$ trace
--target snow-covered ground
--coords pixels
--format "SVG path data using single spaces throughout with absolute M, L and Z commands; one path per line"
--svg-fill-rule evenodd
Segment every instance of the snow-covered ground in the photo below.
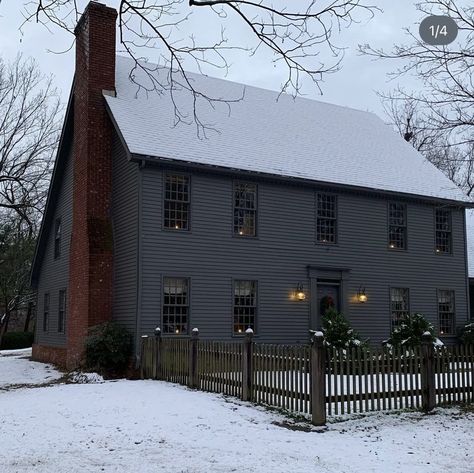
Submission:
M 330 424 L 326 430 L 311 429 L 307 424 L 294 423 L 288 418 L 231 398 L 189 390 L 183 387 L 156 381 L 121 381 L 96 384 L 65 384 L 0 391 L 0 469 L 1 473 L 34 472 L 123 472 L 210 473 L 251 472 L 262 473 L 323 472 L 327 473 L 362 472 L 474 472 L 474 455 L 472 448 L 474 413 L 461 413 L 458 409 L 438 410 L 435 414 L 426 416 L 419 413 L 377 414 Z M 26 373 L 22 357 L 0 356 L 0 379 L 5 380 L 4 367 L 14 376 L 16 361 L 20 372 Z M 51 375 L 45 367 L 45 376 Z
M 34 385 L 47 383 L 60 378 L 64 375 L 51 366 L 41 363 L 34 362 L 29 359 L 31 356 L 31 348 L 17 350 L 4 350 L 0 351 L 0 390 L 5 389 L 9 389 L 18 385 L 23 385 L 27 384 Z

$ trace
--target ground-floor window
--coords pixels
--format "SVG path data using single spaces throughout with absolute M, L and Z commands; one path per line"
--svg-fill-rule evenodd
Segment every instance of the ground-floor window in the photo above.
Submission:
M 391 288 L 390 291 L 391 321 L 392 330 L 400 325 L 400 322 L 403 317 L 409 314 L 409 288 Z
M 439 333 L 442 335 L 453 335 L 455 331 L 455 298 L 453 290 L 438 290 L 438 306 L 439 328 Z
M 177 278 L 165 277 L 163 280 L 163 304 L 162 319 L 163 332 L 167 334 L 188 334 L 189 304 L 189 281 L 185 278 Z
M 242 334 L 249 328 L 255 331 L 255 323 L 257 311 L 257 281 L 249 280 L 234 280 L 234 317 L 233 330 L 234 334 Z
M 63 333 L 64 333 L 65 329 L 65 325 L 66 303 L 66 290 L 61 290 L 59 291 L 58 312 L 58 319 L 57 328 L 58 332 Z
M 49 292 L 44 294 L 43 309 L 43 332 L 47 332 L 49 328 L 49 321 L 50 301 L 50 296 Z

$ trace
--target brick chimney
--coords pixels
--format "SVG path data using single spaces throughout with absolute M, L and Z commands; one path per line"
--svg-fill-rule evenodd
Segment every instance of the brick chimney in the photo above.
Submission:
M 115 91 L 115 53 L 116 10 L 98 2 L 89 2 L 75 30 L 76 42 L 76 58 L 74 96 L 73 183 L 73 217 L 70 256 L 67 338 L 67 367 L 75 368 L 83 355 L 84 340 L 90 327 L 112 319 L 112 280 L 113 246 L 110 210 L 111 198 L 111 149 L 112 127 L 106 111 L 103 90 Z

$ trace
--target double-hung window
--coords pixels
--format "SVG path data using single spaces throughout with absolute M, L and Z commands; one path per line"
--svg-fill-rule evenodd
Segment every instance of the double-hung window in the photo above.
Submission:
M 455 296 L 453 290 L 442 290 L 438 290 L 437 294 L 438 298 L 438 306 L 439 328 L 439 333 L 442 335 L 455 335 Z
M 391 319 L 392 330 L 400 325 L 401 319 L 409 314 L 409 288 L 390 288 L 390 297 Z
M 190 180 L 189 176 L 181 175 L 176 175 L 166 174 L 165 179 L 164 206 L 164 228 L 176 230 L 189 230 L 190 224 Z
M 388 203 L 388 221 L 389 225 L 388 234 L 388 245 L 390 249 L 406 249 L 407 245 L 407 229 L 406 208 L 406 204 L 396 203 Z
M 66 309 L 66 289 L 65 291 L 64 289 L 59 291 L 58 310 L 57 332 L 64 333 L 65 331 Z
M 44 294 L 43 307 L 43 332 L 47 332 L 49 328 L 49 322 L 50 302 L 50 296 L 49 292 Z
M 168 334 L 175 334 L 179 335 L 188 333 L 189 311 L 189 280 L 186 278 L 164 277 L 163 282 L 163 304 L 162 319 L 163 333 Z
M 452 252 L 452 234 L 451 211 L 446 209 L 435 209 L 435 241 L 436 239 L 435 246 L 436 253 L 444 254 L 448 254 Z
M 249 328 L 255 331 L 257 311 L 257 281 L 251 280 L 236 280 L 234 283 L 234 317 L 233 330 L 234 334 L 242 334 Z
M 337 195 L 318 193 L 316 196 L 316 240 L 318 243 L 331 244 L 335 244 L 337 241 Z
M 234 196 L 234 213 L 233 234 L 239 236 L 256 236 L 257 199 L 257 185 L 252 183 L 242 183 L 238 182 L 234 184 L 233 198 Z

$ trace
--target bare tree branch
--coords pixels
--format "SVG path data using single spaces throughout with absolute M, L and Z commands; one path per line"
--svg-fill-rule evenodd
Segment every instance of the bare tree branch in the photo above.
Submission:
M 60 108 L 58 95 L 52 84 L 51 79 L 41 74 L 34 60 L 26 60 L 19 56 L 12 63 L 6 64 L 0 59 L 0 215 L 15 213 L 28 224 L 32 233 L 44 205 L 51 168 L 53 155 L 56 150 L 60 128 Z
M 345 49 L 335 43 L 334 36 L 343 28 L 363 19 L 370 19 L 379 9 L 375 6 L 367 5 L 361 0 L 292 0 L 290 10 L 282 0 L 203 0 L 120 0 L 118 10 L 119 40 L 127 54 L 134 59 L 134 67 L 129 76 L 146 92 L 170 93 L 174 104 L 176 122 L 196 123 L 198 130 L 205 132 L 208 126 L 200 120 L 196 107 L 197 101 L 203 100 L 212 106 L 218 102 L 230 104 L 243 97 L 215 97 L 202 90 L 198 90 L 186 71 L 191 67 L 203 73 L 213 69 L 226 72 L 230 69 L 229 51 L 242 51 L 252 55 L 264 49 L 271 53 L 274 65 L 283 64 L 287 72 L 281 87 L 282 92 L 300 96 L 303 78 L 308 78 L 319 88 L 324 76 L 339 70 Z M 72 32 L 81 13 L 75 0 L 29 0 L 26 4 L 25 21 L 33 20 L 48 27 L 58 27 Z M 203 39 L 207 31 L 186 36 L 182 32 L 184 25 L 196 11 L 207 11 L 210 19 L 216 18 L 215 40 L 208 42 Z M 248 30 L 249 46 L 230 41 L 225 25 L 243 24 Z M 184 90 L 191 94 L 194 105 L 194 111 L 191 117 L 178 106 L 174 96 L 178 90 Z M 136 81 L 137 69 L 146 74 L 146 80 Z M 164 74 L 162 68 L 167 68 L 168 72 Z M 157 65 L 161 73 L 157 74 Z

